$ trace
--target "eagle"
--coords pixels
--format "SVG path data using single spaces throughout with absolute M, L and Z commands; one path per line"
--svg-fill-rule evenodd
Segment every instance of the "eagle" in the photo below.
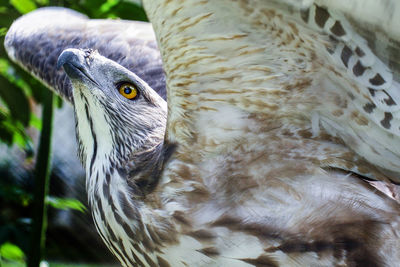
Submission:
M 400 206 L 396 200 L 395 187 L 400 181 L 400 80 L 400 2 L 393 0 L 380 1 L 274 0 L 144 0 L 143 4 L 152 25 L 131 21 L 91 20 L 73 11 L 57 8 L 37 10 L 17 20 L 6 35 L 5 46 L 11 58 L 74 105 L 80 159 L 85 169 L 88 199 L 96 227 L 105 244 L 124 266 L 397 266 L 400 261 Z M 380 185 L 381 191 L 370 185 Z

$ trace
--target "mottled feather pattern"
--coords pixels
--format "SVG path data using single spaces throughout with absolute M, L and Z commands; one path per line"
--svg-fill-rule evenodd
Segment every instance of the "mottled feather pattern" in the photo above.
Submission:
M 156 31 L 167 75 L 169 110 L 167 132 L 167 139 L 179 144 L 160 186 L 166 208 L 172 213 L 181 215 L 175 220 L 182 229 L 188 229 L 190 237 L 181 239 L 182 256 L 190 244 L 199 254 L 186 254 L 185 263 L 190 266 L 331 266 L 335 264 L 346 266 L 369 264 L 376 266 L 390 266 L 399 256 L 398 204 L 377 192 L 372 196 L 369 186 L 351 175 L 357 173 L 384 181 L 389 173 L 370 164 L 393 160 L 393 171 L 399 166 L 398 154 L 392 143 L 398 141 L 363 112 L 357 102 L 365 102 L 362 96 L 370 97 L 367 90 L 363 96 L 355 74 L 345 71 L 342 62 L 337 62 L 329 49 L 346 42 L 340 38 L 332 39 L 334 33 L 341 34 L 340 24 L 333 23 L 331 33 L 321 29 L 316 31 L 301 19 L 301 10 L 284 12 L 276 8 L 276 3 L 265 1 L 151 1 L 145 2 L 145 7 Z M 391 141 L 391 146 L 382 147 L 375 141 L 379 136 Z M 170 261 L 174 263 L 169 247 L 163 250 Z M 204 233 L 199 237 L 192 234 L 193 230 Z M 390 178 L 398 180 L 397 171 Z M 343 20 L 343 31 L 349 25 Z M 368 154 L 377 154 L 373 161 Z M 381 254 L 382 249 L 390 252 Z M 375 245 L 384 247 L 373 249 Z
M 169 85 L 180 89 L 170 91 L 169 101 L 178 101 L 169 112 L 168 135 L 173 141 L 176 133 L 178 138 L 191 144 L 194 140 L 199 139 L 209 144 L 212 150 L 221 141 L 215 140 L 219 135 L 225 141 L 242 133 L 234 129 L 240 127 L 241 118 L 248 115 L 235 110 L 255 111 L 268 114 L 272 123 L 265 121 L 265 125 L 278 125 L 281 118 L 285 120 L 292 115 L 302 123 L 300 119 L 310 120 L 310 115 L 317 114 L 321 124 L 331 135 L 337 136 L 360 155 L 371 162 L 378 162 L 382 168 L 395 172 L 399 166 L 399 139 L 392 136 L 397 130 L 397 121 L 394 117 L 389 106 L 386 110 L 377 108 L 366 85 L 358 83 L 358 77 L 351 72 L 354 67 L 344 73 L 340 56 L 331 55 L 326 49 L 336 46 L 343 52 L 344 44 L 339 39 L 331 40 L 332 32 L 318 34 L 309 30 L 309 25 L 301 25 L 300 15 L 305 12 L 312 13 L 307 15 L 308 20 L 313 19 L 314 26 L 319 24 L 324 27 L 328 21 L 331 28 L 338 24 L 323 7 L 313 6 L 308 10 L 298 10 L 298 14 L 287 16 L 280 14 L 267 2 L 263 4 L 255 4 L 259 7 L 253 10 L 245 3 L 238 3 L 240 12 L 235 18 L 238 24 L 245 25 L 242 20 L 253 18 L 251 22 L 260 29 L 253 39 L 249 33 L 250 29 L 240 32 L 235 27 L 227 28 L 226 23 L 221 26 L 224 37 L 212 38 L 212 31 L 202 31 L 194 27 L 184 26 L 200 23 L 204 20 L 204 25 L 213 24 L 213 19 L 210 13 L 203 12 L 183 20 L 179 26 L 169 18 L 171 25 L 176 26 L 157 37 L 163 43 L 162 52 L 168 54 L 163 63 L 173 83 Z M 218 122 L 212 133 L 205 133 L 207 138 L 202 137 L 202 129 L 210 129 L 200 124 L 211 124 L 214 119 Z M 354 51 L 363 44 L 363 50 L 368 51 L 370 58 L 374 56 L 360 36 L 354 35 L 355 40 L 361 44 L 354 47 Z M 175 41 L 164 45 L 163 41 L 173 36 Z M 200 69 L 190 70 L 208 64 L 207 72 Z M 186 28 L 192 31 L 180 39 L 178 34 L 187 32 Z M 219 128 L 228 129 L 229 135 L 226 130 L 219 134 L 215 131 Z M 383 76 L 392 75 L 385 66 Z M 190 59 L 186 60 L 188 47 L 191 47 Z M 215 44 L 210 48 L 201 43 L 211 42 Z M 262 88 L 264 82 L 268 80 L 268 89 Z M 348 26 L 347 21 L 343 20 L 340 27 Z M 375 57 L 376 64 L 383 66 L 382 62 Z M 198 32 L 204 32 L 204 41 Z M 263 31 L 265 39 L 259 38 Z M 219 114 L 217 119 L 211 114 Z M 185 103 L 197 103 L 194 106 Z M 205 140 L 211 136 L 214 140 Z M 316 89 L 322 86 L 325 90 Z M 374 141 L 379 137 L 379 143 Z M 394 175 L 393 180 L 399 180 Z

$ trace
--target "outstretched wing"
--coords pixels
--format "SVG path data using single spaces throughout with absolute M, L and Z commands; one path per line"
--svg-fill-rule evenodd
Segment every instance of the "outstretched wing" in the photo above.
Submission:
M 144 6 L 156 32 L 166 74 L 168 99 L 167 141 L 177 143 L 176 151 L 166 166 L 159 187 L 163 188 L 161 199 L 165 207 L 183 233 L 191 226 L 196 231 L 181 239 L 184 244 L 180 247 L 188 256 L 182 262 L 189 266 L 214 265 L 231 266 L 331 266 L 339 264 L 349 266 L 370 262 L 374 265 L 385 265 L 397 261 L 400 243 L 398 237 L 399 204 L 370 187 L 353 173 L 382 180 L 387 176 L 398 181 L 400 168 L 399 137 L 395 124 L 398 119 L 393 101 L 381 101 L 372 94 L 387 93 L 397 104 L 395 65 L 377 56 L 371 46 L 337 7 L 323 5 L 324 1 L 224 0 L 215 1 L 145 0 Z M 376 47 L 376 51 L 386 52 L 384 48 Z M 347 3 L 369 3 L 354 0 Z M 391 48 L 400 51 L 394 42 Z M 381 244 L 380 249 L 371 244 Z M 378 255 L 376 251 L 386 251 Z
M 228 154 L 233 149 L 242 148 L 245 142 L 248 150 L 265 151 L 277 158 L 297 160 L 312 168 L 339 168 L 379 180 L 388 175 L 393 181 L 400 182 L 400 87 L 399 83 L 400 33 L 397 26 L 400 18 L 400 3 L 396 1 L 298 1 L 294 0 L 274 1 L 185 1 L 181 3 L 160 1 L 144 1 L 146 10 L 156 32 L 160 46 L 167 78 L 169 109 L 167 140 L 181 144 L 182 157 L 187 152 L 193 161 L 220 154 Z
M 57 58 L 65 48 L 90 48 L 115 61 L 134 72 L 144 80 L 165 99 L 166 95 L 165 86 L 165 79 L 160 56 L 151 24 L 143 22 L 116 20 L 92 20 L 77 12 L 64 8 L 53 7 L 39 9 L 24 16 L 15 21 L 7 34 L 5 41 L 5 47 L 10 57 L 16 62 L 66 99 L 72 102 L 72 89 L 70 81 L 63 70 L 56 68 Z

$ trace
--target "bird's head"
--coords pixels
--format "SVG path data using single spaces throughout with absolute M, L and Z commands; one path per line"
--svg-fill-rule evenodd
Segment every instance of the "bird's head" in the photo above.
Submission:
M 65 49 L 59 57 L 57 67 L 63 66 L 72 83 L 77 126 L 77 133 L 81 159 L 87 170 L 93 168 L 93 162 L 104 164 L 108 162 L 115 166 L 122 166 L 136 153 L 140 153 L 151 149 L 161 143 L 163 139 L 166 125 L 167 107 L 166 103 L 158 94 L 136 75 L 115 62 L 100 55 L 96 50 Z

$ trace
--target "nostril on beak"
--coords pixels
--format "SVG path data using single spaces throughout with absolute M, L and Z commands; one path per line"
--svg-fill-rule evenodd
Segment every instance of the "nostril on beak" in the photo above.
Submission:
M 57 69 L 63 67 L 66 74 L 72 80 L 77 80 L 88 79 L 96 85 L 96 81 L 92 78 L 91 71 L 90 67 L 88 63 L 88 55 L 90 56 L 92 52 L 88 50 L 70 48 L 63 51 L 58 58 L 57 63 Z
M 74 49 L 67 49 L 63 51 L 58 58 L 57 63 L 57 69 L 58 69 L 68 63 L 77 67 L 81 66 L 82 65 L 79 58 L 80 50 Z

